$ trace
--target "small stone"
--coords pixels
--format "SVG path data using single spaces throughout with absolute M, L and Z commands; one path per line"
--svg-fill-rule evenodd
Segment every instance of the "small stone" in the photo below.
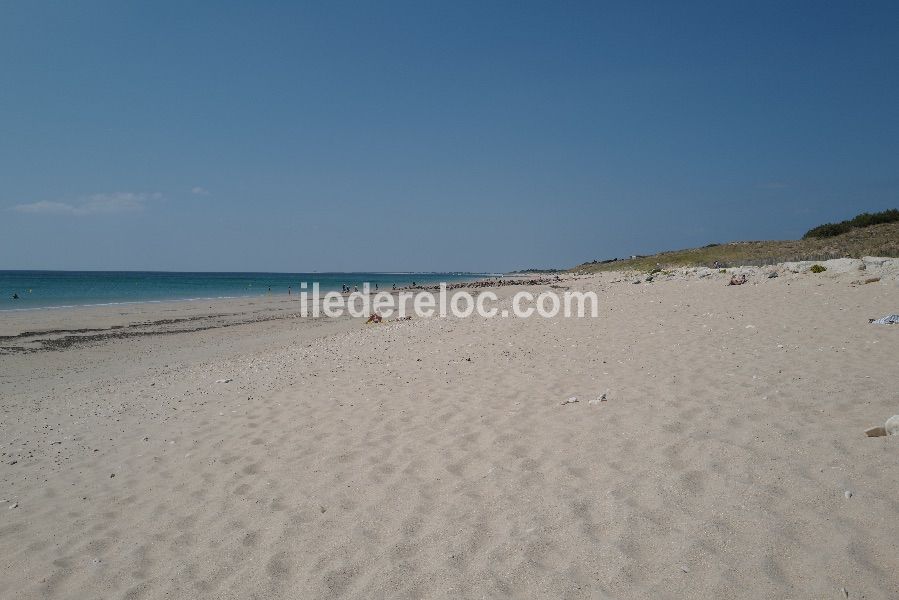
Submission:
M 573 396 L 565 400 L 560 404 L 564 405 L 579 402 L 578 398 Z
M 602 402 L 606 402 L 608 399 L 608 390 L 607 390 L 601 394 L 598 398 L 592 399 L 588 401 L 588 404 L 593 405 L 598 404 Z
M 115 475 L 113 472 L 111 475 L 110 473 L 110 478 L 114 478 L 115 476 Z
M 873 427 L 868 429 L 864 432 L 867 437 L 879 437 L 887 435 L 886 431 L 884 427 Z
M 13 509 L 18 508 L 19 504 L 17 502 L 12 504 L 7 508 L 9 509 Z
M 853 494 L 850 490 L 846 490 L 844 493 L 844 495 L 846 499 L 850 499 L 853 495 Z

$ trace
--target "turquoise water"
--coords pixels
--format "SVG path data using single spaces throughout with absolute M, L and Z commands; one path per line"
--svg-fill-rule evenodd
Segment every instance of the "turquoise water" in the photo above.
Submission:
M 380 290 L 390 290 L 394 284 L 399 287 L 412 284 L 429 285 L 479 279 L 487 274 L 457 272 L 453 273 L 199 273 L 151 272 L 62 271 L 0 271 L 0 311 L 176 300 L 222 298 L 273 295 L 287 295 L 289 286 L 294 294 L 299 292 L 301 282 L 306 282 L 311 293 L 312 282 L 318 282 L 323 293 L 331 290 L 341 291 L 341 285 L 358 286 L 361 292 L 363 282 L 369 282 L 373 291 L 376 283 Z M 18 294 L 19 300 L 12 299 L 13 294 Z

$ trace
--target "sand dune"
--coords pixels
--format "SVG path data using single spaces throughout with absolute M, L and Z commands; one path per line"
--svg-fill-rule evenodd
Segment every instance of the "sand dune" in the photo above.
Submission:
M 67 329 L 119 326 L 126 330 L 166 315 L 243 315 L 213 329 L 88 340 L 48 351 L 32 336 L 29 351 L 0 355 L 3 457 L 0 514 L 0 596 L 11 598 L 759 598 L 857 598 L 899 598 L 899 436 L 866 438 L 862 431 L 899 412 L 896 378 L 899 326 L 870 326 L 866 319 L 899 311 L 896 281 L 851 287 L 852 274 L 785 273 L 777 279 L 751 278 L 749 286 L 727 287 L 725 275 L 665 278 L 638 285 L 618 273 L 570 280 L 572 288 L 599 292 L 599 319 L 424 319 L 366 327 L 357 320 L 316 321 L 297 318 L 278 299 L 247 307 L 231 303 L 133 308 L 126 314 L 92 311 L 3 316 L 6 335 L 50 327 L 55 318 Z M 607 402 L 589 403 L 608 389 Z M 499 290 L 507 304 L 512 288 Z

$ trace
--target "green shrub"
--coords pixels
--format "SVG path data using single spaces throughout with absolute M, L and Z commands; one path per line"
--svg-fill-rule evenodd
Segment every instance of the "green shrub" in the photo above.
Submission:
M 813 273 L 819 273 L 823 272 L 827 270 L 824 266 L 818 264 L 814 264 L 809 270 Z
M 833 237 L 850 231 L 852 228 L 848 221 L 846 221 L 839 223 L 828 223 L 814 228 L 808 231 L 803 237 L 803 239 L 813 238 L 822 238 Z
M 891 209 L 877 213 L 862 213 L 850 220 L 846 220 L 839 223 L 829 223 L 821 225 L 811 229 L 804 234 L 803 239 L 816 238 L 824 238 L 836 236 L 847 232 L 854 228 L 862 228 L 884 223 L 889 223 L 899 221 L 899 209 Z
M 878 224 L 894 222 L 899 220 L 899 209 L 892 209 L 876 213 L 861 213 L 849 221 L 852 227 L 866 227 Z

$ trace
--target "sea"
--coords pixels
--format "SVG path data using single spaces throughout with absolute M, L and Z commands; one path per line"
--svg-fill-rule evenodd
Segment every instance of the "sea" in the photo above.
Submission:
M 381 291 L 414 284 L 425 285 L 471 281 L 497 275 L 490 273 L 450 272 L 412 273 L 367 272 L 266 273 L 98 271 L 0 271 L 0 311 L 39 310 L 88 306 L 208 299 L 234 298 L 288 294 L 288 287 L 293 294 L 299 293 L 301 283 L 305 282 L 310 293 L 314 282 L 319 283 L 321 292 L 340 291 L 344 285 L 361 289 L 368 282 L 373 292 L 376 284 Z

